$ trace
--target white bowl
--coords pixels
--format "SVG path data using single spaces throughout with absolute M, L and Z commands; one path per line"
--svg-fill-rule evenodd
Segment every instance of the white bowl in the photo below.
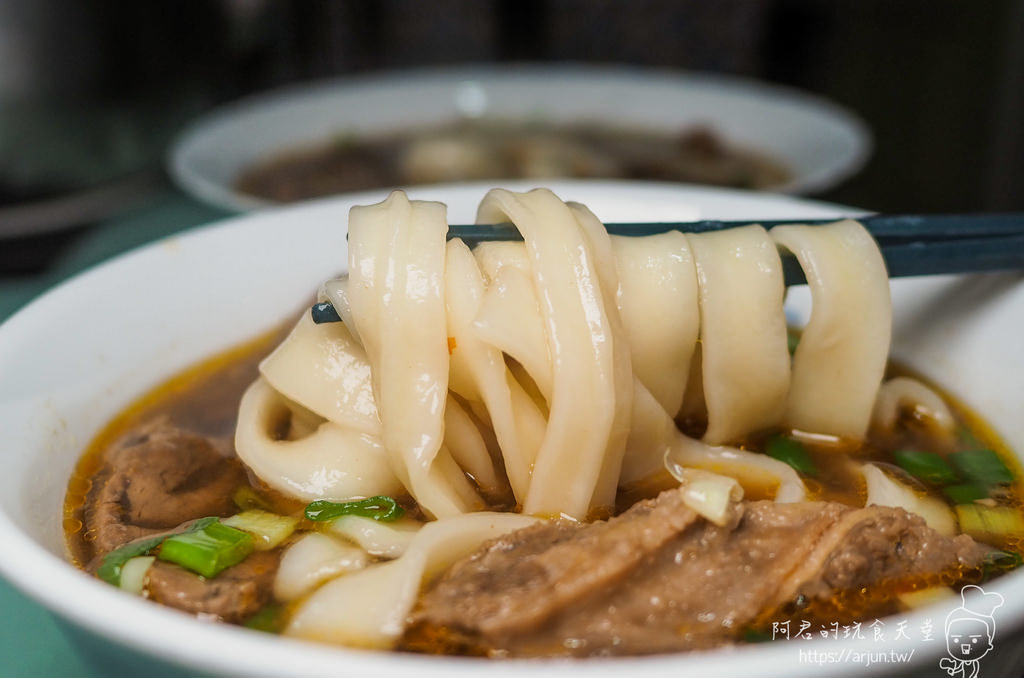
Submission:
M 759 150 L 785 163 L 794 176 L 774 191 L 804 195 L 829 189 L 858 171 L 871 153 L 872 138 L 865 124 L 851 112 L 827 100 L 800 91 L 735 77 L 623 67 L 568 65 L 520 66 L 422 69 L 348 78 L 292 87 L 248 97 L 199 118 L 179 135 L 168 154 L 168 171 L 181 188 L 201 200 L 230 210 L 245 211 L 272 203 L 236 191 L 233 185 L 243 168 L 284 151 L 326 143 L 341 133 L 371 134 L 490 114 L 509 119 L 606 122 L 674 133 L 691 125 L 708 124 L 728 141 Z
M 294 312 L 323 279 L 342 270 L 346 259 L 346 219 L 349 206 L 383 199 L 383 191 L 257 213 L 172 238 L 115 259 L 51 290 L 0 326 L 0 425 L 4 473 L 0 475 L 0 573 L 68 623 L 109 669 L 115 663 L 154 672 L 159 665 L 173 672 L 191 670 L 219 676 L 451 676 L 464 675 L 596 677 L 644 672 L 645 676 L 715 675 L 721 678 L 862 674 L 869 652 L 877 655 L 870 669 L 881 674 L 912 669 L 923 675 L 935 675 L 943 652 L 941 607 L 906 615 L 910 637 L 875 643 L 866 627 L 864 640 L 783 641 L 722 651 L 635 659 L 565 662 L 510 662 L 369 652 L 317 645 L 200 621 L 123 593 L 80 572 L 65 560 L 60 515 L 66 482 L 79 455 L 103 424 L 147 389 L 202 358 L 266 330 Z M 1024 451 L 1024 356 L 1019 339 L 1024 331 L 1024 282 L 1017 274 L 894 281 L 896 357 L 934 379 L 980 412 L 1015 449 Z M 604 220 L 811 218 L 850 213 L 848 209 L 784 197 L 670 185 L 605 182 L 557 182 L 552 186 L 561 197 L 585 202 Z M 1024 623 L 1024 572 L 1015 572 L 985 586 L 1004 595 L 994 655 L 983 659 L 984 676 L 1010 676 L 1024 648 L 1012 632 Z M 411 196 L 448 202 L 452 223 L 468 223 L 489 184 L 418 188 Z M 805 291 L 794 289 L 787 310 L 799 321 L 809 309 Z M 909 663 L 879 664 L 878 653 L 914 651 Z M 938 641 L 924 642 L 918 631 L 930 619 Z M 820 665 L 803 652 L 835 653 L 833 662 Z

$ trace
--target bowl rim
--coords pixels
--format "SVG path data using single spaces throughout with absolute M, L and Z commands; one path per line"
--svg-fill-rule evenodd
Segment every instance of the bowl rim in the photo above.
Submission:
M 680 669 L 739 676 L 786 662 L 786 676 L 821 675 L 820 666 L 794 663 L 795 646 L 784 642 L 675 655 L 583 660 L 530 660 L 499 662 L 457 657 L 427 657 L 327 646 L 281 637 L 268 644 L 263 636 L 229 625 L 207 625 L 186 614 L 141 601 L 92 578 L 47 550 L 13 521 L 6 511 L 0 511 L 0 574 L 20 590 L 66 620 L 120 644 L 151 654 L 175 665 L 227 675 L 268 676 L 284 675 L 322 676 L 325 668 L 341 666 L 352 672 L 386 668 L 396 675 L 443 676 L 476 673 L 483 669 L 500 676 L 523 676 L 525 672 L 555 675 L 643 669 L 651 676 L 676 676 Z M 117 276 L 129 264 L 157 256 L 171 241 L 176 249 L 203 247 L 208 238 L 253 227 L 271 228 L 285 219 L 310 218 L 382 197 L 379 192 L 332 198 L 219 221 L 187 233 L 152 243 L 114 258 L 61 283 L 0 324 L 0 347 L 12 331 L 21 331 L 73 293 L 84 278 Z M 754 203 L 799 206 L 804 212 L 800 217 L 849 215 L 851 208 L 781 196 L 755 194 L 727 189 L 621 182 L 553 181 L 556 192 L 562 187 L 583 186 L 600 192 L 625 184 L 624 191 L 641 195 L 704 194 Z M 1024 570 L 1003 577 L 985 588 L 1002 593 L 1009 603 L 1001 616 L 1001 624 L 1018 626 L 1024 618 Z M 826 639 L 815 641 L 814 650 L 872 651 L 870 639 L 860 642 Z M 829 665 L 830 676 L 861 675 L 864 667 L 852 663 Z M 921 644 L 909 640 L 885 646 L 895 651 L 921 650 Z M 457 184 L 458 189 L 483 194 L 485 184 Z M 917 624 L 932 615 L 927 610 L 905 615 Z M 188 654 L 165 642 L 171 636 L 190 648 Z M 415 188 L 414 193 L 444 192 L 445 186 Z M 917 665 L 930 655 L 923 650 L 910 665 Z M 138 629 L 153 629 L 153 633 L 140 634 Z M 98 608 L 106 612 L 98 618 L 94 613 Z M 510 182 L 514 191 L 524 187 Z M 5 402 L 0 398 L 0 417 Z
M 791 86 L 728 74 L 620 64 L 590 64 L 579 61 L 544 65 L 521 63 L 484 65 L 424 66 L 350 75 L 290 84 L 244 96 L 216 107 L 190 122 L 175 135 L 165 156 L 165 167 L 174 182 L 185 191 L 204 202 L 233 212 L 244 212 L 280 204 L 233 190 L 231 185 L 210 174 L 203 165 L 203 147 L 216 141 L 231 126 L 287 106 L 298 105 L 324 97 L 347 97 L 356 92 L 375 92 L 382 88 L 454 85 L 466 81 L 482 82 L 487 87 L 499 89 L 556 81 L 570 83 L 586 80 L 593 86 L 612 93 L 617 88 L 653 88 L 665 91 L 686 87 L 733 97 L 761 98 L 768 106 L 783 104 L 810 113 L 834 126 L 836 138 L 847 137 L 843 153 L 834 153 L 817 169 L 772 188 L 772 192 L 805 195 L 825 190 L 854 175 L 866 165 L 874 150 L 874 136 L 868 124 L 853 110 L 827 97 Z M 271 144 L 260 153 L 263 157 L 292 148 L 293 144 Z

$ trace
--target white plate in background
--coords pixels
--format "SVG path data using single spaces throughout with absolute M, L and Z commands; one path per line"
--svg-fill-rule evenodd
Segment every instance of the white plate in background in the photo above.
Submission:
M 269 202 L 238 192 L 233 186 L 242 169 L 285 151 L 320 145 L 344 134 L 372 134 L 436 124 L 465 117 L 500 117 L 504 119 L 541 119 L 556 122 L 583 121 L 667 131 L 674 134 L 692 126 L 708 126 L 728 143 L 760 151 L 782 162 L 793 173 L 790 181 L 772 190 L 783 193 L 810 194 L 831 188 L 859 171 L 872 151 L 872 137 L 866 125 L 853 113 L 825 99 L 796 90 L 740 78 L 708 74 L 618 66 L 549 65 L 537 66 L 518 65 L 419 69 L 337 79 L 257 94 L 200 116 L 177 137 L 167 157 L 171 177 L 186 192 L 213 205 L 239 211 L 267 206 Z

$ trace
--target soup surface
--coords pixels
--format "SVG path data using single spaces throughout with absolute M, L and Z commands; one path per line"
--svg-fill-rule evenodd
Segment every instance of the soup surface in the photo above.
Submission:
M 274 577 L 285 549 L 307 533 L 326 533 L 324 524 L 302 519 L 304 505 L 274 492 L 245 471 L 233 453 L 231 441 L 242 393 L 257 376 L 259 362 L 284 336 L 279 330 L 195 366 L 148 393 L 112 421 L 85 452 L 68 487 L 64 522 L 70 554 L 77 565 L 95 572 L 105 557 L 127 542 L 178 530 L 183 524 L 212 515 L 230 516 L 254 507 L 298 518 L 296 531 L 272 549 L 257 552 L 214 577 L 205 578 L 176 565 L 157 561 L 139 592 L 150 599 L 200 615 L 271 631 L 281 630 L 297 603 L 275 599 Z M 1021 549 L 1022 497 L 1018 481 L 993 483 L 983 490 L 987 496 L 970 499 L 960 494 L 969 483 L 940 483 L 912 464 L 917 476 L 900 465 L 900 452 L 911 450 L 948 459 L 950 455 L 990 450 L 1017 476 L 1018 469 L 1009 452 L 979 417 L 946 396 L 956 413 L 959 434 L 954 442 L 936 437 L 918 414 L 909 410 L 893 432 L 874 431 L 863 445 L 836 450 L 841 441 L 817 439 L 792 431 L 772 431 L 749 437 L 740 447 L 776 455 L 799 469 L 815 500 L 813 513 L 789 508 L 778 514 L 775 505 L 748 494 L 746 515 L 776 524 L 773 533 L 744 534 L 742 524 L 729 530 L 707 525 L 699 540 L 719 542 L 720 559 L 699 563 L 732 589 L 752 586 L 735 568 L 735 551 L 776 541 L 800 557 L 813 557 L 796 545 L 813 543 L 807 535 L 814 530 L 836 530 L 815 524 L 824 515 L 838 516 L 864 504 L 866 486 L 847 461 L 875 462 L 921 493 L 949 505 L 991 510 L 1005 521 L 974 532 L 983 547 L 949 541 L 946 553 L 932 553 L 933 563 L 898 573 L 886 572 L 869 588 L 836 588 L 826 596 L 808 600 L 800 596 L 761 610 L 728 633 L 691 633 L 683 644 L 676 632 L 631 634 L 628 622 L 621 634 L 633 643 L 614 652 L 645 653 L 768 640 L 780 623 L 812 621 L 822 625 L 877 618 L 911 607 L 914 592 L 942 591 L 985 580 L 1017 566 Z M 594 639 L 572 647 L 552 646 L 544 634 L 501 632 L 472 635 L 448 622 L 451 615 L 464 614 L 465 600 L 486 598 L 493 583 L 482 585 L 480 572 L 468 574 L 472 595 L 467 596 L 466 571 L 483 562 L 491 576 L 511 578 L 529 562 L 532 539 L 571 545 L 581 524 L 557 524 L 554 532 L 507 538 L 457 565 L 423 594 L 401 647 L 409 651 L 492 655 L 607 654 Z M 673 482 L 656 483 L 619 492 L 617 520 L 644 526 L 645 515 L 671 523 L 657 512 L 673 508 L 672 496 L 650 499 Z M 610 585 L 623 598 L 651 597 L 644 585 L 671 596 L 671 583 L 657 579 L 656 559 L 651 580 L 629 587 Z M 904 515 L 888 528 L 910 545 L 928 529 Z M 579 616 L 593 617 L 595 609 L 559 616 L 562 632 L 585 637 Z M 854 552 L 869 548 L 849 525 L 843 538 Z M 131 489 L 111 487 L 119 484 L 138 484 L 141 505 L 131 506 Z M 411 497 L 397 497 L 409 516 L 421 517 Z M 678 422 L 683 429 L 698 433 L 706 422 L 692 420 Z M 526 593 L 549 601 L 551 592 L 529 585 Z M 622 542 L 595 542 L 602 555 Z M 908 374 L 896 365 L 888 367 L 887 378 Z M 714 610 L 716 602 L 701 598 L 691 603 Z M 784 585 L 760 573 L 771 589 Z M 125 458 L 124 450 L 140 451 L 138 459 Z M 176 478 L 154 480 L 174 468 Z M 144 506 L 149 501 L 163 505 L 158 511 Z M 515 553 L 515 559 L 502 561 L 502 552 Z M 197 444 L 207 453 L 196 455 Z
M 733 146 L 709 128 L 682 129 L 677 135 L 584 123 L 562 124 L 539 121 L 524 123 L 485 118 L 376 136 L 341 136 L 330 144 L 287 152 L 248 167 L 237 180 L 236 189 L 254 196 L 278 202 L 289 202 L 334 194 L 397 185 L 408 185 L 471 180 L 562 177 L 644 179 L 760 189 L 779 186 L 791 177 L 782 163 L 752 149 Z

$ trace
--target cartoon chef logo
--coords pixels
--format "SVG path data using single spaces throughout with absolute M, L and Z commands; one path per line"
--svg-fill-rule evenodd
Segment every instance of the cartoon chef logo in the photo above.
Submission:
M 946 670 L 947 674 L 956 678 L 977 678 L 980 669 L 979 660 L 992 650 L 996 626 L 993 614 L 1005 601 L 1000 593 L 986 592 L 976 585 L 967 585 L 961 591 L 962 605 L 948 613 L 945 623 L 945 632 L 949 657 L 945 657 L 940 660 L 940 667 Z

